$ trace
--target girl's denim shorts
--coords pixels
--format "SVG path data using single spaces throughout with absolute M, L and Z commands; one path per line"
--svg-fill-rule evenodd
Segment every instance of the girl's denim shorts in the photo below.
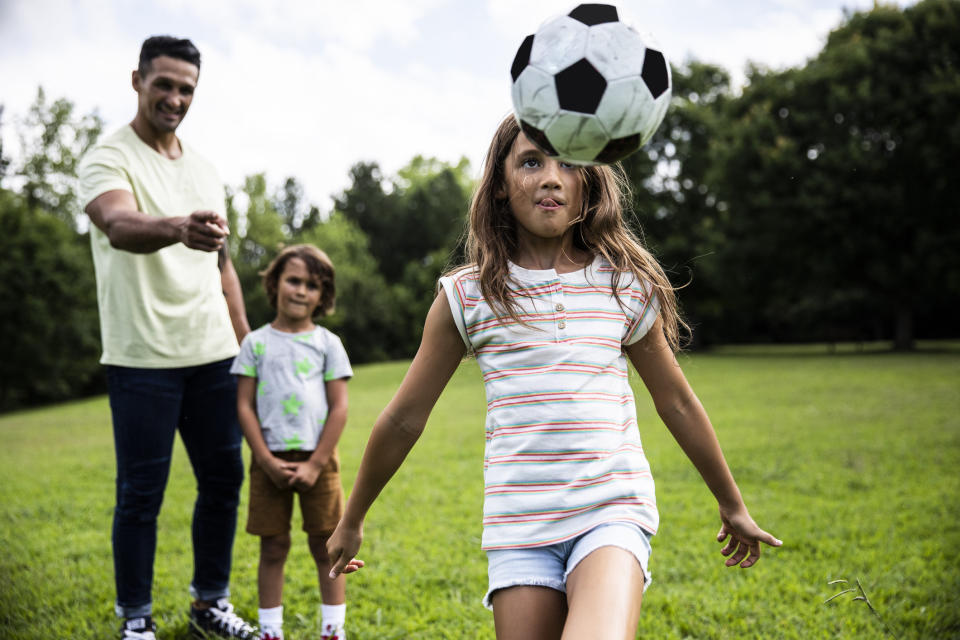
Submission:
M 585 557 L 597 549 L 608 546 L 621 548 L 633 554 L 640 565 L 644 575 L 644 591 L 652 581 L 648 566 L 651 549 L 650 540 L 651 534 L 634 524 L 627 522 L 613 522 L 600 525 L 574 538 L 547 546 L 517 549 L 487 550 L 488 564 L 488 590 L 482 601 L 485 607 L 492 609 L 491 596 L 497 590 L 515 586 L 541 586 L 550 588 L 566 593 L 565 587 L 568 576 Z

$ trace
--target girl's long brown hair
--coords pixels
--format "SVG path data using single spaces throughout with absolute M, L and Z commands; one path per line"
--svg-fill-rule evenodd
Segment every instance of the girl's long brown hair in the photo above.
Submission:
M 622 168 L 602 165 L 580 168 L 584 197 L 583 210 L 573 228 L 574 246 L 593 255 L 602 255 L 614 268 L 611 282 L 615 295 L 619 291 L 621 275 L 630 272 L 640 281 L 649 281 L 659 301 L 665 335 L 673 351 L 680 348 L 680 331 L 690 329 L 679 315 L 674 290 L 658 262 L 641 244 L 624 222 L 624 212 L 629 207 L 631 190 Z M 466 247 L 468 265 L 477 268 L 481 293 L 496 314 L 520 323 L 519 306 L 509 293 L 509 261 L 518 246 L 515 220 L 506 197 L 497 197 L 505 184 L 505 160 L 521 130 L 512 114 L 504 119 L 495 133 L 486 157 L 483 174 L 471 201 Z

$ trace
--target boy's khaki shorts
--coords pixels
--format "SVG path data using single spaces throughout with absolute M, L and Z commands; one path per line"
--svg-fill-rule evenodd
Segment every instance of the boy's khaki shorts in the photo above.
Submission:
M 271 536 L 290 532 L 294 493 L 298 494 L 303 523 L 302 530 L 311 535 L 331 535 L 342 516 L 344 508 L 344 494 L 340 480 L 340 465 L 338 453 L 335 449 L 328 463 L 321 472 L 312 488 L 305 491 L 278 488 L 256 461 L 251 459 L 250 474 L 248 519 L 246 529 L 248 533 L 259 536 Z M 312 451 L 272 452 L 277 457 L 290 462 L 304 462 L 310 458 Z

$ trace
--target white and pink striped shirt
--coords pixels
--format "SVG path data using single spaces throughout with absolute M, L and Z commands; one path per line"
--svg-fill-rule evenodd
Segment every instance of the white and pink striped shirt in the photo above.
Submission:
M 600 256 L 582 271 L 560 274 L 553 270 L 529 270 L 510 264 L 512 298 L 518 302 L 525 327 L 508 318 L 501 323 L 481 295 L 477 273 L 470 267 L 440 280 L 466 347 L 474 352 L 484 378 L 487 401 L 486 440 L 484 467 L 485 490 L 482 547 L 487 550 L 544 546 L 568 539 L 606 522 L 632 522 L 655 534 L 659 522 L 653 480 L 641 444 L 623 347 L 640 339 L 654 323 L 660 308 L 648 282 L 644 286 L 628 273 L 621 274 L 617 298 L 612 295 L 612 267 Z

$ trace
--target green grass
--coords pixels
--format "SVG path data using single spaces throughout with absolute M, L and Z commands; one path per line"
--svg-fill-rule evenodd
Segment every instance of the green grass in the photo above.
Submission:
M 640 628 L 645 638 L 881 638 L 884 629 L 865 604 L 848 594 L 823 604 L 846 585 L 827 585 L 834 579 L 859 580 L 888 627 L 899 638 L 960 638 L 960 354 L 944 344 L 917 354 L 879 353 L 869 348 L 739 349 L 681 356 L 681 363 L 708 410 L 751 512 L 760 524 L 785 541 L 782 549 L 768 550 L 755 569 L 725 569 L 714 537 L 718 527 L 715 502 L 656 416 L 640 381 L 635 379 L 642 437 L 656 477 L 662 522 L 651 561 L 654 582 L 645 596 Z M 0 638 L 112 638 L 116 631 L 110 538 L 114 467 L 109 411 L 105 398 L 0 416 Z M 493 638 L 492 615 L 478 603 L 485 590 L 485 557 L 479 549 L 481 505 L 484 396 L 476 364 L 466 361 L 444 393 L 419 444 L 369 514 L 362 554 L 369 566 L 348 579 L 348 622 L 352 639 L 429 638 Z M 189 525 L 195 483 L 179 443 L 161 519 L 153 601 L 163 639 L 186 637 L 186 588 L 191 576 Z M 351 484 L 372 422 L 396 387 L 407 363 L 358 367 L 351 388 L 351 415 L 341 446 L 345 483 Z M 297 521 L 294 549 L 288 562 L 285 602 L 287 638 L 315 637 L 319 599 L 315 572 Z M 235 603 L 245 616 L 255 619 L 257 540 L 241 530 L 246 511 L 241 511 L 232 582 Z

